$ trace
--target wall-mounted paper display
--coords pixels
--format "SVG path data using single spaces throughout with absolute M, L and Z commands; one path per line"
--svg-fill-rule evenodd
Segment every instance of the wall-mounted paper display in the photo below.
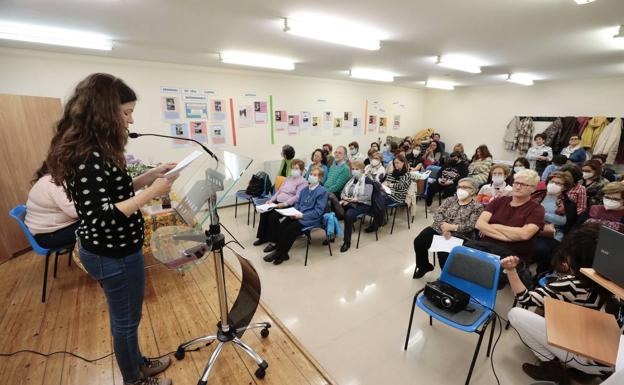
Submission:
M 334 128 L 341 128 L 343 124 L 343 119 L 339 117 L 335 117 L 337 118 L 334 118 Z
M 285 111 L 275 111 L 275 127 L 276 131 L 285 131 L 288 125 L 287 122 L 287 112 Z
M 208 108 L 206 103 L 186 103 L 185 106 L 186 117 L 189 119 L 207 119 L 208 115 Z
M 299 132 L 300 124 L 300 116 L 298 115 L 288 115 L 288 135 L 295 135 Z
M 222 124 L 212 124 L 208 127 L 210 127 L 210 132 L 213 146 L 214 145 L 226 145 L 225 126 Z
M 313 116 L 315 117 L 312 117 L 312 135 L 318 136 L 321 132 L 321 128 L 320 124 L 321 118 L 317 116 Z
M 381 133 L 386 133 L 387 127 L 387 117 L 380 117 L 379 120 L 379 128 L 378 132 Z
M 344 112 L 343 117 L 344 121 L 343 122 L 343 127 L 347 129 L 352 127 L 353 119 L 353 113 L 351 112 Z
M 332 112 L 324 112 L 323 117 L 323 128 L 328 130 L 332 128 L 333 126 L 333 116 Z
M 170 123 L 170 135 L 181 138 L 189 138 L 189 128 L 187 123 Z M 176 148 L 182 147 L 189 146 L 191 142 L 179 140 L 173 140 L 173 147 Z
M 369 115 L 368 120 L 368 130 L 371 132 L 375 132 L 377 129 L 377 116 L 373 115 Z
M 394 115 L 393 122 L 393 129 L 396 130 L 400 130 L 400 115 Z
M 251 127 L 251 126 L 253 122 L 253 118 L 252 114 L 253 114 L 251 105 L 247 105 L 243 106 L 239 106 L 238 117 L 239 128 L 244 128 Z
M 211 121 L 226 121 L 226 103 L 224 99 L 212 99 L 210 102 L 210 115 Z
M 362 135 L 363 133 L 362 121 L 361 120 L 359 117 L 353 117 L 352 130 L 353 135 Z
M 257 101 L 254 102 L 254 107 L 255 123 L 258 124 L 264 124 L 268 122 L 268 115 L 267 102 Z
M 176 119 L 180 119 L 180 111 L 179 98 L 172 96 L 164 96 L 161 98 L 162 102 L 162 108 L 164 120 L 165 119 L 171 120 Z
M 301 131 L 309 130 L 312 126 L 311 113 L 308 111 L 304 111 L 302 112 L 301 113 L 301 122 L 300 127 Z
M 160 92 L 163 93 L 169 93 L 178 94 L 180 93 L 180 89 L 176 87 L 169 87 L 164 86 L 160 87 Z
M 191 138 L 204 143 L 208 142 L 207 126 L 205 121 L 189 121 L 190 127 Z

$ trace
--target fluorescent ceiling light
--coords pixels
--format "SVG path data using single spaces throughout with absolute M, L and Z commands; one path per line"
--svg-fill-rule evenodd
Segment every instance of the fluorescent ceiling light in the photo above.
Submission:
M 350 77 L 353 78 L 361 79 L 378 81 L 387 82 L 393 82 L 396 75 L 394 73 L 387 71 L 373 69 L 363 68 L 352 68 L 350 71 Z
M 295 70 L 295 61 L 291 59 L 287 58 L 268 55 L 236 51 L 225 51 L 220 54 L 221 61 L 224 63 L 258 67 L 285 70 Z
M 450 57 L 446 57 L 438 56 L 436 64 L 440 65 L 444 67 L 453 69 L 465 72 L 474 73 L 481 73 L 481 69 L 479 65 L 475 63 L 470 60 Z
M 518 84 L 522 85 L 529 86 L 533 85 L 534 83 L 535 78 L 530 75 L 526 74 L 516 73 L 518 74 L 509 74 L 507 78 L 507 81 Z
M 454 90 L 454 84 L 450 82 L 446 81 L 432 80 L 427 80 L 425 84 L 426 88 L 431 88 L 447 90 Z
M 336 44 L 344 45 L 369 50 L 380 50 L 380 42 L 379 33 L 370 29 L 345 21 L 310 15 L 303 15 L 292 18 L 284 18 L 284 24 L 283 31 L 297 36 L 304 37 Z
M 112 40 L 106 36 L 82 31 L 73 30 L 26 24 L 0 21 L 0 39 L 37 43 L 63 46 L 92 49 L 101 50 L 111 50 L 113 45 Z
M 582 5 L 585 4 L 591 3 L 595 1 L 596 0 L 575 0 L 576 4 Z

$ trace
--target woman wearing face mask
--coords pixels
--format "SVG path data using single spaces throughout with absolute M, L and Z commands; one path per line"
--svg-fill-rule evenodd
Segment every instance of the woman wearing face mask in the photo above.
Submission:
M 585 214 L 579 218 L 579 223 L 597 223 L 617 231 L 624 233 L 624 227 L 623 223 L 624 219 L 624 185 L 619 182 L 611 182 L 602 189 L 603 199 L 603 203 L 601 204 L 592 206 Z
M 608 180 L 601 176 L 602 171 L 602 167 L 599 161 L 592 159 L 584 163 L 582 167 L 583 179 L 584 180 L 583 185 L 585 186 L 587 194 L 587 203 L 589 207 L 602 203 L 602 189 L 609 183 Z
M 433 240 L 433 235 L 442 235 L 447 239 L 454 235 L 460 235 L 463 237 L 474 238 L 474 229 L 476 222 L 483 210 L 483 206 L 474 200 L 478 186 L 476 182 L 470 178 L 464 178 L 458 181 L 457 191 L 455 195 L 444 200 L 434 215 L 434 221 L 432 225 L 424 229 L 420 233 L 414 240 L 414 248 L 416 256 L 416 268 L 412 278 L 421 278 L 428 272 L 433 270 L 433 265 L 429 264 L 428 250 Z M 438 253 L 441 269 L 444 265 L 449 253 Z
M 486 205 L 492 200 L 502 196 L 510 196 L 513 190 L 512 186 L 507 184 L 506 181 L 510 175 L 511 171 L 508 166 L 501 164 L 497 164 L 492 166 L 490 175 L 491 183 L 485 185 L 479 190 L 476 199 L 479 203 Z
M 311 161 L 312 161 L 306 170 L 305 177 L 307 179 L 309 175 L 310 170 L 315 166 L 321 168 L 324 173 L 324 178 L 321 182 L 321 184 L 324 184 L 327 177 L 328 172 L 327 159 L 325 153 L 322 149 L 315 149 L 311 156 Z
M 530 164 L 528 160 L 524 157 L 519 157 L 513 162 L 512 176 L 521 171 L 525 169 L 530 169 Z M 510 181 L 513 182 L 513 179 Z
M 273 262 L 276 266 L 289 259 L 288 253 L 294 242 L 301 234 L 301 230 L 306 227 L 321 225 L 323 215 L 327 206 L 328 194 L 324 187 L 320 185 L 320 181 L 323 177 L 323 171 L 318 167 L 313 167 L 308 178 L 309 186 L 305 187 L 301 192 L 299 198 L 294 207 L 301 213 L 294 216 L 285 218 L 279 225 L 276 233 L 279 234 L 275 249 L 263 258 L 265 262 Z
M 425 199 L 427 206 L 431 206 L 434 197 L 441 191 L 444 198 L 449 197 L 455 194 L 457 184 L 460 179 L 466 177 L 468 173 L 468 168 L 465 162 L 461 160 L 460 154 L 456 153 L 451 153 L 448 160 L 439 172 L 437 180 L 429 185 Z
M 532 194 L 532 199 L 543 207 L 545 212 L 544 217 L 545 226 L 536 239 L 533 259 L 537 264 L 537 273 L 538 275 L 549 270 L 551 266 L 551 259 L 553 251 L 560 243 L 566 233 L 570 230 L 576 219 L 576 204 L 568 198 L 567 193 L 572 186 L 573 180 L 571 173 L 555 171 L 550 174 L 548 178 L 546 190 L 537 191 Z
M 453 148 L 453 152 L 455 152 L 461 154 L 461 158 L 464 162 L 468 163 L 468 161 L 469 161 L 467 156 L 465 153 L 464 147 L 462 143 L 457 143 Z
M 362 161 L 362 163 L 365 159 L 365 156 L 359 150 L 359 146 L 358 142 L 354 141 L 348 144 L 349 151 L 348 158 L 349 162 L 358 161 Z
M 301 192 L 308 184 L 307 180 L 302 177 L 302 173 L 304 166 L 303 160 L 295 159 L 291 161 L 292 169 L 289 177 L 286 178 L 280 187 L 267 202 L 277 204 L 277 208 L 283 208 L 293 206 L 298 200 Z M 257 240 L 252 244 L 257 247 L 267 242 L 271 242 L 265 247 L 264 252 L 270 252 L 274 250 L 279 236 L 278 229 L 282 215 L 275 210 L 271 210 L 260 214 L 259 223 L 257 233 Z
M 385 179 L 382 185 L 389 190 L 386 197 L 386 204 L 395 203 L 405 203 L 408 189 L 411 183 L 411 177 L 408 171 L 406 157 L 402 154 L 400 152 L 392 162 L 393 167 L 393 171 L 387 174 Z M 376 220 L 371 225 L 364 230 L 368 233 L 375 232 L 380 225 Z
M 382 183 L 385 178 L 385 174 L 386 172 L 382 162 L 382 157 L 380 152 L 376 152 L 372 154 L 372 155 L 370 164 L 365 167 L 365 176 L 377 182 Z
M 420 144 L 415 144 L 406 154 L 406 158 L 410 171 L 419 171 L 422 167 L 423 157 L 421 154 L 421 149 Z
M 371 208 L 371 201 L 373 190 L 373 181 L 364 175 L 364 164 L 359 161 L 353 161 L 351 165 L 352 178 L 350 179 L 342 190 L 340 203 L 344 208 L 344 242 L 341 248 L 341 252 L 346 252 L 350 247 L 353 224 L 358 215 L 369 212 Z

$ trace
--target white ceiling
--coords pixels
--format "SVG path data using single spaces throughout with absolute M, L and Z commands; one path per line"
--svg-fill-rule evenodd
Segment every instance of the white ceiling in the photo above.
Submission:
M 104 52 L 19 43 L 0 40 L 0 45 L 127 58 L 208 66 L 226 66 L 219 62 L 217 53 L 223 50 L 242 50 L 285 56 L 297 59 L 296 74 L 342 79 L 347 79 L 346 71 L 354 65 L 389 70 L 400 75 L 394 83 L 412 87 L 423 87 L 419 82 L 432 78 L 452 80 L 466 86 L 504 83 L 504 74 L 512 72 L 526 72 L 545 80 L 609 77 L 624 75 L 624 39 L 613 39 L 617 26 L 624 23 L 624 0 L 598 0 L 594 3 L 579 6 L 572 0 L 320 0 L 313 1 L 284 0 L 0 0 L 0 20 L 32 23 L 101 33 L 112 37 L 116 43 L 112 51 Z M 293 36 L 282 32 L 280 19 L 299 12 L 310 12 L 329 15 L 368 25 L 384 32 L 387 37 L 379 51 L 368 51 L 325 43 Z M 442 68 L 434 64 L 436 55 L 467 55 L 483 63 L 482 74 L 469 74 Z

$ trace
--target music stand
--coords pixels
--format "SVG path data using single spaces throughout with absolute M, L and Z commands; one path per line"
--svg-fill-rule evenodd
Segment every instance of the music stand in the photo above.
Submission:
M 199 337 L 181 344 L 174 355 L 179 360 L 184 359 L 186 351 L 191 347 L 201 343 L 206 345 L 214 341 L 219 342 L 210 358 L 197 385 L 206 385 L 210 374 L 225 344 L 230 343 L 252 357 L 258 366 L 254 376 L 260 379 L 265 376 L 268 363 L 250 347 L 240 340 L 245 331 L 252 329 L 262 329 L 260 334 L 264 338 L 268 337 L 271 324 L 267 322 L 250 324 L 260 299 L 260 283 L 257 273 L 249 261 L 231 249 L 241 264 L 243 275 L 241 290 L 231 310 L 229 310 L 225 283 L 224 258 L 225 237 L 222 233 L 217 209 L 252 162 L 253 160 L 224 150 L 216 162 L 204 156 L 201 162 L 196 161 L 184 170 L 174 185 L 174 192 L 184 198 L 178 202 L 173 198 L 174 208 L 188 226 L 167 226 L 157 229 L 151 240 L 151 245 L 153 256 L 171 270 L 185 271 L 206 260 L 209 255 L 213 255 L 219 302 L 219 320 L 216 334 Z M 209 220 L 208 230 L 202 230 Z

